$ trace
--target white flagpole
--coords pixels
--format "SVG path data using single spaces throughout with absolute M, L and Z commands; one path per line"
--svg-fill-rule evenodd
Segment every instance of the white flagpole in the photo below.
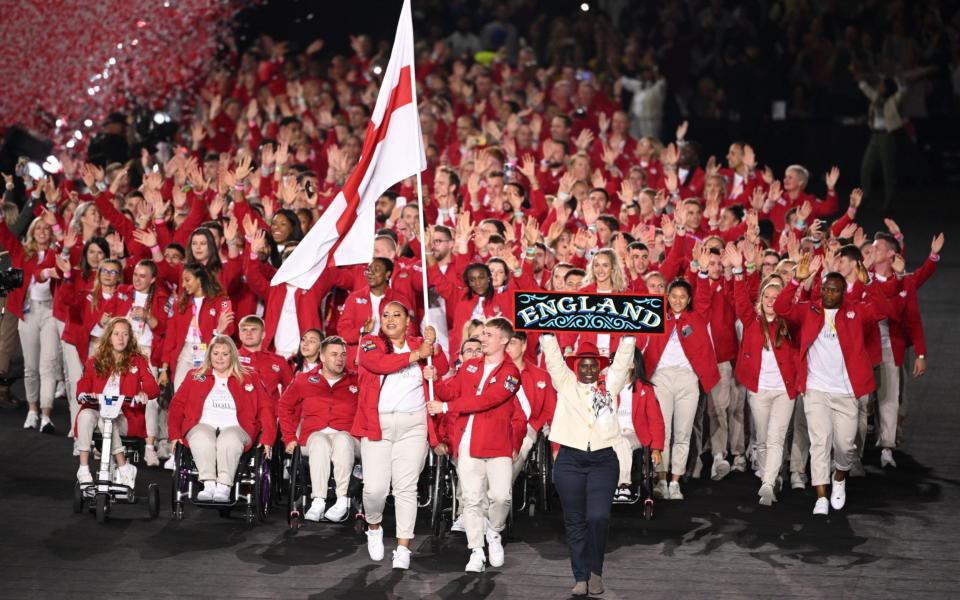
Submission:
M 430 249 L 425 247 L 426 240 L 424 214 L 424 207 L 422 191 L 421 170 L 416 172 L 416 181 L 418 204 L 419 226 L 421 249 L 421 272 L 423 293 L 424 317 L 424 330 L 429 326 L 430 316 L 426 254 Z M 417 118 L 419 124 L 419 103 L 418 105 L 415 71 L 416 54 L 414 50 L 414 55 L 410 67 L 412 99 L 417 112 Z M 434 401 L 434 383 L 432 379 L 428 381 L 428 396 L 430 401 Z M 428 367 L 433 365 L 432 356 L 427 356 Z M 422 132 L 421 139 L 416 142 L 422 145 Z M 411 27 L 412 25 L 412 10 L 411 12 Z

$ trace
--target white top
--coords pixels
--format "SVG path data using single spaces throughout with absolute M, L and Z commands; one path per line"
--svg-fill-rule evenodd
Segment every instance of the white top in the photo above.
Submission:
M 476 305 L 474 307 L 471 316 L 472 319 L 485 320 L 485 316 L 483 308 L 483 304 L 484 296 L 478 296 L 478 300 Z
M 632 419 L 633 388 L 633 384 L 627 384 L 621 391 L 618 398 L 618 404 L 617 415 L 619 424 L 622 430 L 627 431 L 633 431 L 634 427 Z
M 421 369 L 417 363 L 411 363 L 402 369 L 394 373 L 381 377 L 381 392 L 378 405 L 378 413 L 411 413 L 420 411 L 425 408 L 425 401 L 423 389 L 423 377 Z M 395 348 L 396 353 L 407 353 L 411 351 L 405 341 L 403 348 Z
M 526 420 L 530 421 L 529 420 L 532 413 L 532 408 L 528 399 L 521 384 L 517 389 L 517 397 L 523 411 L 525 415 Z
M 611 335 L 606 333 L 598 333 L 597 336 L 597 346 L 599 354 L 606 357 L 610 357 L 611 341 Z
M 808 351 L 808 365 L 807 388 L 823 392 L 854 395 L 846 369 L 843 355 L 835 325 L 838 309 L 824 309 L 824 324 L 817 338 L 810 347 Z
M 95 324 L 90 333 L 90 337 L 99 338 L 104 332 L 104 328 L 98 323 Z M 111 300 L 114 294 L 112 293 L 101 292 L 101 298 L 104 300 Z
M 773 349 L 763 348 L 762 351 L 758 385 L 758 389 L 767 390 L 786 391 L 785 385 L 777 362 L 775 353 Z
M 300 331 L 297 314 L 296 297 L 296 287 L 287 283 L 286 293 L 275 333 L 274 342 L 277 354 L 286 357 L 294 355 L 299 348 L 300 336 Z
M 192 325 L 187 328 L 186 342 L 188 345 L 193 344 L 198 344 L 202 342 L 200 338 L 200 332 L 199 327 L 195 328 Z M 193 297 L 193 312 L 196 316 L 198 324 L 199 322 L 199 315 L 202 307 L 203 297 Z
M 39 283 L 35 276 L 29 285 L 30 298 L 32 301 L 45 302 L 52 301 L 53 297 L 51 289 L 51 283 L 49 279 L 43 283 Z M 46 251 L 41 249 L 37 254 L 38 263 L 42 262 Z
M 112 397 L 120 396 L 120 375 L 114 372 L 108 379 L 103 389 L 102 394 L 103 396 Z
M 151 348 L 153 339 L 152 330 L 145 320 L 134 319 L 128 311 L 128 317 L 132 323 L 134 332 L 139 346 L 147 349 Z M 131 309 L 136 307 L 145 308 L 147 307 L 148 294 L 147 293 L 134 290 L 134 300 Z
M 371 292 L 370 295 L 372 316 L 374 323 L 374 328 L 371 333 L 375 335 L 379 334 L 380 328 L 380 320 L 381 312 L 380 308 L 384 295 L 377 296 Z
M 674 326 L 657 366 L 657 369 L 676 367 L 692 369 L 692 365 L 687 358 L 679 340 L 678 327 Z
M 204 401 L 203 411 L 199 422 L 221 430 L 229 427 L 239 425 L 236 413 L 236 403 L 228 387 L 229 377 L 223 378 L 211 372 L 214 378 L 214 385 Z

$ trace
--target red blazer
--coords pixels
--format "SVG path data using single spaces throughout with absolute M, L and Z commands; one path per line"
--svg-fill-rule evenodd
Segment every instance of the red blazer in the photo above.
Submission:
M 251 372 L 245 374 L 242 381 L 231 375 L 228 384 L 228 388 L 234 399 L 237 409 L 237 419 L 241 428 L 245 431 L 251 441 L 244 447 L 245 452 L 251 448 L 258 434 L 262 434 L 260 442 L 265 445 L 273 445 L 276 437 L 276 419 L 271 404 L 256 374 Z M 200 420 L 206 398 L 213 388 L 215 377 L 212 372 L 201 373 L 199 369 L 192 369 L 172 398 L 168 414 L 168 431 L 170 440 L 181 440 L 185 445 L 189 446 L 185 436 Z
M 245 367 L 249 368 L 258 374 L 265 391 L 273 403 L 273 407 L 275 410 L 282 391 L 290 385 L 294 377 L 289 363 L 281 357 L 269 351 L 262 351 L 252 352 L 242 346 L 238 349 L 240 363 Z
M 189 301 L 185 310 L 181 311 L 179 298 L 174 301 L 173 313 L 167 325 L 166 335 L 163 341 L 162 362 L 169 364 L 171 382 L 173 380 L 177 359 L 184 346 L 192 317 L 193 298 Z M 218 323 L 221 313 L 232 305 L 226 295 L 213 299 L 204 296 L 198 316 L 199 326 L 202 340 L 209 342 Z M 219 332 L 225 335 L 231 335 L 235 327 L 234 322 L 225 331 Z
M 5 221 L 0 220 L 0 246 L 7 250 L 10 256 L 12 266 L 23 270 L 23 287 L 13 289 L 9 294 L 6 306 L 20 320 L 24 320 L 24 305 L 29 285 L 42 269 L 55 268 L 55 262 L 56 248 L 49 248 L 45 253 L 44 259 L 40 262 L 37 255 L 27 259 L 23 244 L 9 230 Z M 55 293 L 59 284 L 55 279 L 51 284 L 51 292 Z
M 876 390 L 872 365 L 864 344 L 864 337 L 867 329 L 886 317 L 890 310 L 890 305 L 874 285 L 867 286 L 868 301 L 844 302 L 838 310 L 835 323 L 847 373 L 855 396 L 860 397 Z M 801 392 L 805 391 L 808 372 L 807 353 L 823 328 L 824 310 L 820 302 L 794 301 L 795 292 L 799 286 L 799 282 L 791 281 L 781 293 L 774 306 L 777 313 L 800 328 L 799 349 L 799 371 L 797 375 L 797 389 Z
M 156 281 L 148 310 L 158 321 L 157 326 L 152 329 L 153 339 L 151 346 L 151 362 L 158 367 L 162 361 L 163 340 L 168 323 L 167 307 L 169 300 L 169 294 L 160 283 Z M 126 296 L 126 300 L 120 299 L 117 316 L 125 316 L 129 314 L 135 298 L 135 290 L 132 285 L 120 285 L 117 290 Z
M 665 426 L 660 407 L 653 386 L 642 384 L 633 387 L 631 415 L 635 434 L 642 445 L 657 450 L 663 450 L 665 439 Z
M 523 366 L 520 372 L 520 377 L 522 388 L 531 408 L 531 414 L 527 422 L 535 431 L 540 431 L 544 425 L 551 422 L 556 408 L 557 400 L 557 394 L 549 375 L 546 371 L 534 365 L 532 361 L 524 360 Z
M 724 280 L 714 281 L 705 276 L 698 275 L 690 278 L 692 285 L 698 290 L 703 287 L 709 290 L 709 294 L 704 294 L 708 299 L 709 308 L 706 314 L 710 327 L 710 335 L 718 363 L 736 360 L 738 349 L 738 342 L 735 322 L 737 316 L 734 311 L 731 282 Z M 701 306 L 695 303 L 695 308 L 699 311 Z
M 120 395 L 132 397 L 141 392 L 145 393 L 149 399 L 158 397 L 160 392 L 158 384 L 150 371 L 147 359 L 138 353 L 131 358 L 130 367 L 128 371 L 120 376 Z M 83 371 L 83 375 L 77 383 L 76 392 L 78 397 L 82 394 L 98 394 L 102 393 L 110 376 L 99 376 L 94 366 L 94 356 L 86 360 Z M 146 438 L 145 404 L 132 405 L 125 403 L 122 407 L 122 411 L 127 421 L 127 436 Z M 83 410 L 92 407 L 82 403 L 79 408 Z
M 750 299 L 750 294 L 745 280 L 734 280 L 734 290 L 738 317 L 743 325 L 743 337 L 735 368 L 735 378 L 750 391 L 757 393 L 764 342 L 763 327 L 768 327 L 770 339 L 775 340 L 776 322 L 769 323 L 757 313 Z M 773 351 L 789 397 L 794 400 L 797 394 L 796 367 L 798 358 L 796 348 L 792 339 L 783 338 L 779 347 L 774 346 Z
M 297 440 L 300 445 L 306 445 L 311 434 L 329 427 L 341 431 L 350 431 L 356 415 L 359 397 L 359 388 L 356 374 L 347 372 L 332 387 L 320 371 L 299 374 L 280 397 L 279 410 L 280 428 L 284 444 Z M 297 436 L 297 428 L 299 424 L 300 428 L 299 440 Z
M 479 297 L 469 294 L 462 285 L 452 285 L 448 278 L 444 277 L 435 264 L 428 271 L 429 282 L 435 286 L 440 294 L 446 298 L 453 297 L 457 299 L 454 305 L 447 304 L 446 311 L 453 314 L 453 324 L 449 332 L 449 348 L 451 355 L 458 355 L 462 341 L 462 333 L 464 325 L 469 321 Z M 513 321 L 505 295 L 494 293 L 489 301 L 485 300 L 483 306 L 484 318 L 490 318 L 498 316 L 504 316 Z
M 678 328 L 678 337 L 683 351 L 699 379 L 704 392 L 709 392 L 720 380 L 716 357 L 704 314 L 709 307 L 709 289 L 705 286 L 698 286 L 693 301 L 696 312 L 692 310 L 685 311 L 677 318 L 667 306 L 664 334 L 641 336 L 637 343 L 643 350 L 645 368 L 649 378 L 653 375 L 673 330 Z
M 484 357 L 475 358 L 465 362 L 455 376 L 439 383 L 436 389 L 438 398 L 448 403 L 448 413 L 454 416 L 450 439 L 454 456 L 458 454 L 461 440 L 471 416 L 473 421 L 470 443 L 470 457 L 479 458 L 512 457 L 513 452 L 519 451 L 526 432 L 527 420 L 515 395 L 520 385 L 520 371 L 506 355 L 503 360 L 490 374 L 481 391 L 479 390 L 484 371 Z
M 373 316 L 371 294 L 370 287 L 366 285 L 354 291 L 348 296 L 337 324 L 337 334 L 347 342 L 347 364 L 351 366 L 355 365 L 360 337 L 360 330 L 364 323 Z M 411 308 L 411 299 L 397 292 L 388 285 L 385 290 L 380 305 L 381 311 L 390 301 L 399 300 L 406 306 Z M 411 318 L 408 336 L 416 333 L 414 322 Z
M 96 308 L 93 305 L 93 290 L 84 295 L 78 297 L 80 309 L 80 325 L 75 342 L 77 351 L 82 360 L 86 358 L 91 335 L 93 330 L 105 313 L 114 316 L 125 316 L 132 299 L 118 287 L 109 300 L 100 295 Z M 64 294 L 69 293 L 69 289 L 65 289 Z
M 378 335 L 367 335 L 362 337 L 358 377 L 360 392 L 358 409 L 350 432 L 357 438 L 366 437 L 372 441 L 382 440 L 382 432 L 379 420 L 379 401 L 382 390 L 381 375 L 387 375 L 405 368 L 409 363 L 409 353 L 397 353 L 393 347 L 387 352 L 389 341 Z M 444 375 L 450 369 L 444 352 L 439 351 L 432 357 L 438 376 Z M 428 436 L 431 447 L 435 447 L 437 443 L 434 420 L 427 416 Z M 419 347 L 422 342 L 422 338 L 406 336 L 406 344 L 412 351 Z M 425 359 L 418 362 L 421 370 L 428 364 Z M 425 380 L 424 384 L 425 400 L 428 392 L 428 385 Z

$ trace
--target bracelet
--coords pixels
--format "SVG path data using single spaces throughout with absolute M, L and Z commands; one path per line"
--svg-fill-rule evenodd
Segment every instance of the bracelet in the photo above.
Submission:
M 731 272 L 732 272 L 733 275 L 740 275 L 744 273 L 744 269 L 742 268 L 732 268 Z
M 52 230 L 56 233 L 62 232 L 62 228 L 58 222 L 52 226 Z
M 158 244 L 154 244 L 154 245 L 150 247 L 151 252 L 156 251 L 160 251 L 160 248 Z
M 529 256 L 534 256 L 536 252 L 536 247 L 531 246 L 525 249 L 525 253 Z
M 245 188 L 244 184 L 242 183 L 238 183 L 234 185 L 234 190 L 236 191 L 243 192 Z

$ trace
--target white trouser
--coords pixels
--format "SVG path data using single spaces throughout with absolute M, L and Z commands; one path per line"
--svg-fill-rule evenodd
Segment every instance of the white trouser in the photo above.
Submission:
M 726 456 L 729 444 L 732 454 L 743 454 L 743 403 L 742 398 L 736 398 L 736 382 L 733 376 L 733 367 L 730 361 L 719 363 L 720 380 L 708 395 L 707 408 L 710 426 L 710 444 L 712 453 Z M 736 437 L 740 437 L 737 444 Z
M 428 450 L 427 427 L 425 411 L 411 413 L 379 413 L 382 439 L 376 442 L 364 437 L 361 441 L 361 454 L 364 473 L 363 500 L 367 523 L 379 524 L 382 520 L 386 498 L 391 489 L 394 499 L 396 522 L 396 538 L 401 539 L 413 539 L 417 510 L 417 483 L 424 466 Z
M 249 441 L 249 437 L 243 429 L 238 426 L 229 427 L 218 430 L 209 425 L 198 423 L 187 433 L 186 437 L 198 471 L 198 477 L 201 482 L 212 481 L 229 486 L 233 485 L 235 476 L 244 448 Z
M 870 413 L 872 396 L 869 394 L 857 398 L 858 413 L 857 416 L 857 428 L 855 440 L 856 448 L 856 460 L 861 460 L 863 455 L 868 428 L 868 418 Z
M 76 398 L 76 385 L 82 375 L 82 365 L 75 347 L 61 339 L 66 326 L 65 322 L 55 319 L 61 353 L 58 369 L 58 378 L 62 376 L 67 397 L 71 425 L 68 429 L 67 437 L 74 437 L 74 430 L 72 425 L 76 423 L 76 417 L 79 411 L 79 404 Z
M 879 423 L 878 445 L 883 448 L 896 448 L 896 431 L 899 412 L 900 374 L 901 368 L 895 365 L 891 347 L 882 347 L 883 360 L 875 369 L 877 388 Z
M 665 428 L 665 446 L 658 472 L 665 472 L 669 467 L 672 474 L 678 476 L 684 475 L 689 451 L 691 433 L 699 401 L 699 384 L 697 376 L 692 369 L 674 367 L 670 368 L 657 369 L 651 379 L 654 386 L 663 417 Z
M 76 432 L 77 449 L 81 451 L 91 451 L 92 439 L 95 429 L 104 430 L 104 421 L 100 418 L 99 411 L 92 409 L 85 409 L 79 412 L 76 424 L 77 434 Z M 113 422 L 111 449 L 113 454 L 123 453 L 124 449 L 120 437 L 127 434 L 127 422 L 122 412 Z
M 148 438 L 157 438 L 159 431 L 159 402 L 155 399 L 151 399 L 147 401 L 145 408 L 145 420 L 146 434 Z
M 618 486 L 630 485 L 632 480 L 633 452 L 642 446 L 634 430 L 626 428 L 621 428 L 621 435 L 614 443 L 613 448 L 617 456 L 619 464 L 619 477 Z
M 52 316 L 52 302 L 30 301 L 30 309 L 18 323 L 18 330 L 24 361 L 24 383 L 27 401 L 31 404 L 39 404 L 42 409 L 52 409 L 54 401 L 58 374 L 60 345 L 55 321 Z M 76 381 L 72 383 L 75 389 Z
M 783 452 L 786 433 L 794 412 L 794 401 L 789 398 L 785 390 L 769 390 L 759 389 L 757 393 L 749 392 L 749 402 L 756 438 L 756 449 L 758 462 L 763 470 L 762 483 L 774 485 L 783 462 Z
M 332 463 L 337 497 L 346 497 L 354 464 L 356 442 L 352 435 L 346 431 L 335 431 L 327 434 L 322 431 L 315 431 L 308 437 L 306 446 L 301 446 L 301 450 L 309 459 L 310 473 L 312 485 L 311 498 L 326 499 L 327 489 Z
M 512 500 L 513 464 L 512 457 L 480 458 L 471 457 L 469 451 L 469 435 L 465 434 L 461 440 L 457 466 L 464 507 L 463 512 L 463 521 L 470 550 L 484 547 L 485 518 L 489 517 L 491 530 L 499 532 L 503 530 L 511 508 Z
M 858 416 L 858 399 L 853 395 L 831 393 L 808 389 L 804 398 L 804 405 L 810 440 L 811 484 L 815 486 L 830 484 L 830 458 L 832 449 L 834 467 L 840 471 L 848 471 L 852 463 L 856 458 L 856 443 Z
M 790 469 L 791 473 L 806 473 L 806 466 L 809 456 L 810 442 L 804 405 L 804 399 L 803 394 L 798 394 L 795 403 L 792 425 L 792 434 L 790 464 Z
M 188 371 L 194 368 L 193 357 L 193 351 L 191 345 L 185 343 L 181 351 L 178 356 L 175 367 L 174 380 L 174 393 L 178 390 L 183 381 L 186 377 Z

